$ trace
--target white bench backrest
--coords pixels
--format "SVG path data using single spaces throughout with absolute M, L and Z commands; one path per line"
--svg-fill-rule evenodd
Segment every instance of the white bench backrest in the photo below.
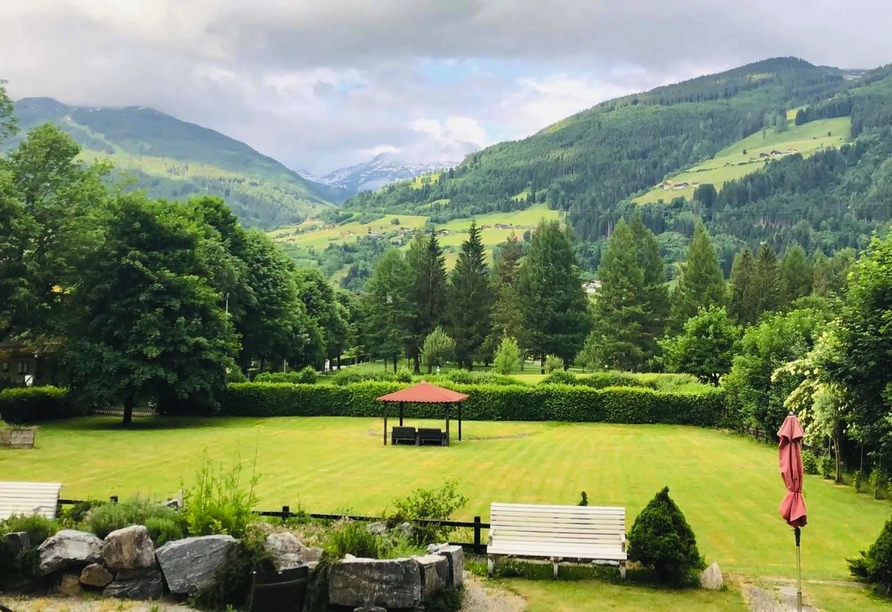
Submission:
M 490 524 L 490 536 L 493 542 L 504 544 L 509 542 L 528 543 L 547 542 L 553 544 L 565 543 L 569 546 L 582 546 L 622 548 L 625 541 L 625 508 L 600 506 L 566 506 L 492 503 L 491 507 Z
M 37 514 L 51 519 L 55 518 L 57 505 L 62 484 L 56 483 L 0 481 L 0 521 L 14 515 L 28 515 Z

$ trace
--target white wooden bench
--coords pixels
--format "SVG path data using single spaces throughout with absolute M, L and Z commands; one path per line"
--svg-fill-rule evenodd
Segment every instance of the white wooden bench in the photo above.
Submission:
M 591 562 L 618 566 L 621 576 L 625 579 L 627 562 L 625 527 L 625 507 L 537 505 L 493 503 L 491 507 L 489 537 L 487 550 L 488 570 L 492 575 L 496 558 L 505 556 L 551 560 L 554 568 L 554 577 L 558 578 L 558 563 L 562 561 L 577 562 Z
M 56 516 L 57 506 L 62 484 L 57 483 L 0 481 L 0 521 L 14 515 L 30 515 L 37 514 L 53 520 Z

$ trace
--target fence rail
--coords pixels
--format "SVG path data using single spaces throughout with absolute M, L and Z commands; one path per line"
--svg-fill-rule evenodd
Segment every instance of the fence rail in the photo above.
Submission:
M 477 555 L 482 555 L 486 553 L 486 546 L 483 542 L 482 531 L 490 529 L 490 523 L 483 523 L 480 516 L 475 516 L 472 521 L 433 520 L 423 519 L 408 520 L 407 522 L 419 525 L 433 525 L 445 527 L 474 529 L 474 543 L 458 542 L 450 542 L 449 544 L 459 546 Z M 282 506 L 282 510 L 274 511 L 253 511 L 256 516 L 279 518 L 285 521 L 291 518 L 300 517 L 308 517 L 315 520 L 337 520 L 346 519 L 364 522 L 376 522 L 385 520 L 381 517 L 371 517 L 367 516 L 321 513 L 292 512 L 289 506 Z M 61 498 L 57 501 L 59 506 L 82 504 L 87 502 L 83 500 L 78 500 Z M 118 503 L 118 496 L 109 497 L 111 503 Z

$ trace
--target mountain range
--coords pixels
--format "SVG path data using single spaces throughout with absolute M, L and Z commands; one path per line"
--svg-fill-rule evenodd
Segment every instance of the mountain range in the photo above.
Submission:
M 209 129 L 183 121 L 147 107 L 93 108 L 70 106 L 49 98 L 26 98 L 15 102 L 15 113 L 22 129 L 19 136 L 3 144 L 7 148 L 15 146 L 30 128 L 49 122 L 56 124 L 83 148 L 82 156 L 87 160 L 107 158 L 114 164 L 118 177 L 125 172 L 137 179 L 135 187 L 144 188 L 152 197 L 178 199 L 206 193 L 222 195 L 245 225 L 269 228 L 298 223 L 310 216 L 316 216 L 364 189 L 376 189 L 390 182 L 412 178 L 450 164 L 405 164 L 387 155 L 379 155 L 370 162 L 342 169 L 320 178 L 291 169 L 241 142 Z

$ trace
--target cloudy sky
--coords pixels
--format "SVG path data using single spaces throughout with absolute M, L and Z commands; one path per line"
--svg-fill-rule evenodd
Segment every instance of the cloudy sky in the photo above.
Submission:
M 794 55 L 817 64 L 865 68 L 892 62 L 892 4 L 887 0 L 431 0 L 0 0 L 0 73 L 13 97 L 48 96 L 76 105 L 145 105 L 224 132 L 284 162 L 320 174 L 388 151 L 410 161 L 459 160 L 465 153 L 501 140 L 525 136 L 604 99 L 773 56 Z

